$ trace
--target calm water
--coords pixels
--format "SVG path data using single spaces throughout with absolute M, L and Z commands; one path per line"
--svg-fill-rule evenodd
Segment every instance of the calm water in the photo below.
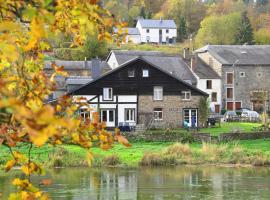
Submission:
M 270 200 L 270 168 L 231 168 L 209 167 L 168 167 L 166 168 L 151 168 L 129 169 L 87 169 L 83 168 L 61 169 L 57 169 L 47 172 L 47 176 L 54 180 L 53 184 L 44 189 L 50 193 L 52 199 L 59 200 L 116 200 L 120 199 L 131 200 L 135 199 L 146 200 L 151 199 L 155 200 L 180 199 L 190 199 L 195 200 L 208 199 L 215 200 L 232 199 L 237 200 L 241 199 L 248 200 Z M 8 193 L 15 189 L 10 185 L 10 181 L 13 177 L 17 177 L 21 176 L 18 172 L 14 171 L 8 175 L 0 174 L 0 190 L 3 194 L 3 199 L 7 199 Z M 35 181 L 39 181 L 39 177 L 34 177 Z

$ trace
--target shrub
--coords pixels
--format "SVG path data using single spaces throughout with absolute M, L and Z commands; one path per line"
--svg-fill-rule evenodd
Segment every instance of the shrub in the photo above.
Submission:
M 203 143 L 201 150 L 202 155 L 204 156 L 206 160 L 213 162 L 213 161 L 217 161 L 221 159 L 225 156 L 225 154 L 228 150 L 228 145 L 224 144 L 222 144 L 216 145 L 218 144 Z
M 148 152 L 146 153 L 145 153 L 140 162 L 140 165 L 143 166 L 154 166 L 171 165 L 175 165 L 177 163 L 175 155 L 166 155 L 158 153 Z
M 102 161 L 103 165 L 108 166 L 116 166 L 120 164 L 121 164 L 121 162 L 118 156 L 116 155 L 110 155 L 105 157 L 104 157 Z
M 189 156 L 191 154 L 191 150 L 188 144 L 176 143 L 168 147 L 166 151 L 165 150 L 165 154 L 180 156 Z

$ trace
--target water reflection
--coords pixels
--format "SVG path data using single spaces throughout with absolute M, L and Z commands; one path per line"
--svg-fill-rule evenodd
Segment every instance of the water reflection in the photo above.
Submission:
M 88 169 L 84 168 L 56 169 L 48 171 L 47 177 L 53 179 L 54 183 L 50 186 L 44 189 L 51 194 L 52 199 L 83 200 L 93 199 L 94 200 L 130 200 L 136 199 L 145 200 L 194 199 L 213 199 L 217 200 L 238 199 L 252 200 L 257 199 L 270 199 L 270 172 L 269 168 L 243 168 L 239 169 L 235 168 L 205 167 L 187 167 L 146 168 L 134 169 Z M 4 193 L 4 199 L 7 199 L 7 195 L 14 189 L 10 184 L 10 180 L 15 176 L 21 176 L 14 170 L 11 175 L 0 175 L 0 192 Z M 41 179 L 35 176 L 34 180 L 37 182 Z

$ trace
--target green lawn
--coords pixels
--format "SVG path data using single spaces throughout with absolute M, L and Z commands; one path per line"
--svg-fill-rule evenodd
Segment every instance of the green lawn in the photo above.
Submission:
M 199 132 L 204 133 L 209 133 L 214 136 L 217 136 L 222 133 L 229 133 L 237 131 L 244 132 L 252 132 L 254 128 L 261 126 L 261 124 L 260 123 L 256 123 L 240 122 L 225 122 L 220 124 L 220 128 L 218 124 L 214 127 L 208 128 L 203 128 L 199 130 Z

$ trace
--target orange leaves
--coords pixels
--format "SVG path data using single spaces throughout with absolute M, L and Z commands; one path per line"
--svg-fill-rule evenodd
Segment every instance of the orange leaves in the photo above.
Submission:
M 50 179 L 45 179 L 41 180 L 39 184 L 42 185 L 47 186 L 52 184 L 54 182 Z
M 115 140 L 119 142 L 121 144 L 127 147 L 131 147 L 132 146 L 125 137 L 120 134 L 120 130 L 119 129 L 115 129 Z
M 7 172 L 11 170 L 13 168 L 16 163 L 16 161 L 14 160 L 10 160 L 6 163 L 5 167 L 5 171 Z

